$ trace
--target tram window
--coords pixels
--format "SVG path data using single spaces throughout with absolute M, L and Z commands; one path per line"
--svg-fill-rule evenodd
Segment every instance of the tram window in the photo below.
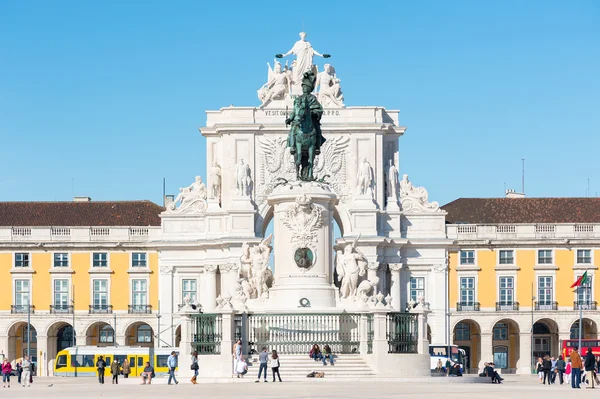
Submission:
M 110 368 L 111 361 L 112 357 L 110 356 L 106 356 L 105 359 L 106 365 Z
M 94 367 L 94 355 L 76 355 L 74 358 L 73 362 L 73 366 L 76 367 Z
M 168 367 L 168 363 L 167 363 L 169 355 L 157 355 L 157 362 L 156 367 Z
M 56 363 L 56 367 L 57 369 L 62 368 L 67 366 L 67 356 L 65 355 L 59 355 Z
M 115 359 L 120 363 L 118 364 L 122 364 L 127 357 L 126 355 L 115 355 Z
M 129 362 L 129 363 L 132 367 L 135 366 L 135 357 L 130 357 Z
M 142 357 L 138 357 L 138 365 L 136 366 L 141 367 L 145 366 L 144 365 L 143 359 Z

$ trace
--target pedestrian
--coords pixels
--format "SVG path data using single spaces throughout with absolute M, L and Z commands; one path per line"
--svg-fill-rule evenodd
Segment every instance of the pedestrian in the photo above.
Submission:
M 556 365 L 557 361 L 558 360 L 553 357 L 550 358 L 551 362 L 550 379 L 550 383 L 553 384 L 555 383 L 556 376 L 557 370 Z
M 3 384 L 3 388 L 7 387 L 10 388 L 10 378 L 12 370 L 12 366 L 8 360 L 8 358 L 4 358 L 1 369 L 2 375 Z
M 550 386 L 551 382 L 550 372 L 551 370 L 551 361 L 549 355 L 546 355 L 543 359 L 542 363 L 543 377 L 543 384 L 546 384 L 546 380 Z
M 25 386 L 30 387 L 30 380 L 32 369 L 32 364 L 29 360 L 29 356 L 24 356 L 24 357 L 21 364 L 22 371 L 21 382 L 21 384 L 24 388 Z
M 23 370 L 22 365 L 22 361 L 21 361 L 16 364 L 17 376 L 18 380 L 18 384 L 21 384 L 22 374 Z
M 169 385 L 171 385 L 171 381 L 173 380 L 177 386 L 178 382 L 175 376 L 175 370 L 177 366 L 177 355 L 175 351 L 172 351 L 170 356 L 168 358 L 167 363 L 169 370 L 168 386 Z
M 150 385 L 152 380 L 153 379 L 155 375 L 153 367 L 151 366 L 149 362 L 145 362 L 145 367 L 143 371 L 140 376 L 141 376 L 142 381 L 141 385 L 146 385 L 146 384 Z
M 272 351 L 271 360 L 271 366 L 273 377 L 273 382 L 275 382 L 275 376 L 276 374 L 280 382 L 282 382 L 279 371 L 280 364 L 279 357 L 275 349 Z
M 119 363 L 117 358 L 116 357 L 111 365 L 112 383 L 113 384 L 118 384 L 118 376 L 120 375 L 121 371 L 121 367 Z
M 267 382 L 267 373 L 268 355 L 267 348 L 263 347 L 261 352 L 259 355 L 259 371 L 257 379 L 255 382 L 257 383 L 260 381 L 261 375 L 264 369 L 264 382 Z
M 233 348 L 233 355 L 234 363 L 233 367 L 234 373 L 238 374 L 237 373 L 237 363 L 240 359 L 242 354 L 242 343 L 241 339 L 238 339 L 234 345 Z
M 103 356 L 99 356 L 97 361 L 96 364 L 98 375 L 98 380 L 100 384 L 104 384 L 104 377 L 106 365 L 106 363 L 103 358 Z
M 450 375 L 451 365 L 452 367 L 451 363 L 450 358 L 447 358 L 446 362 L 445 363 L 445 368 L 446 376 L 448 376 Z
M 587 352 L 585 357 L 585 361 L 584 368 L 585 366 L 587 384 L 588 384 L 587 388 L 595 389 L 595 378 L 594 373 L 596 366 L 596 360 L 591 347 L 588 347 Z
M 566 378 L 566 382 L 569 386 L 571 384 L 572 370 L 572 368 L 570 359 L 569 359 L 566 366 L 565 371 Z
M 543 382 L 543 361 L 541 357 L 539 357 L 537 362 L 536 365 L 536 371 L 538 375 L 539 379 L 539 383 L 542 384 Z
M 329 345 L 327 343 L 323 348 L 323 352 L 322 363 L 325 367 L 327 358 L 329 358 L 330 364 L 332 367 L 334 364 L 333 354 Z
M 191 356 L 191 364 L 190 368 L 194 371 L 194 375 L 191 380 L 192 384 L 197 384 L 197 378 L 199 371 L 198 355 L 197 351 L 194 351 Z
M 125 379 L 127 379 L 129 374 L 131 373 L 131 370 L 129 362 L 126 357 L 126 359 L 123 361 L 122 368 L 122 373 Z
M 248 371 L 248 367 L 246 362 L 243 357 L 242 355 L 237 362 L 236 365 L 236 371 L 235 369 L 238 378 L 243 378 L 244 376 Z
M 566 364 L 562 356 L 563 355 L 559 356 L 557 361 L 556 363 L 556 367 L 559 378 L 559 382 L 561 386 L 562 385 L 564 381 L 563 375 L 565 372 Z
M 32 384 L 33 384 L 33 376 L 36 372 L 36 364 L 32 362 L 31 361 L 30 368 L 29 383 Z
M 571 384 L 572 388 L 576 389 L 580 389 L 581 377 L 581 370 L 583 365 L 581 357 L 578 352 L 578 347 L 574 347 L 570 355 L 571 367 Z

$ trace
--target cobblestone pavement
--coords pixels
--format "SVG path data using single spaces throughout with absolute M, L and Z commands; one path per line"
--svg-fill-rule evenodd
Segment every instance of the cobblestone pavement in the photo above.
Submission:
M 573 390 L 569 387 L 560 385 L 552 386 L 540 385 L 535 377 L 507 376 L 504 384 L 468 384 L 446 381 L 440 378 L 426 379 L 410 382 L 375 381 L 363 382 L 344 382 L 310 379 L 302 382 L 264 383 L 256 383 L 248 379 L 241 383 L 200 384 L 196 385 L 182 384 L 171 386 L 161 384 L 142 386 L 132 381 L 113 386 L 107 378 L 108 384 L 100 386 L 91 378 L 39 378 L 31 388 L 23 388 L 15 383 L 11 388 L 0 388 L 0 398 L 57 398 L 66 399 L 71 398 L 84 399 L 105 397 L 116 398 L 130 398 L 134 397 L 151 398 L 180 397 L 229 398 L 259 399 L 272 398 L 305 398 L 309 399 L 356 398 L 376 398 L 386 399 L 409 395 L 413 398 L 430 398 L 432 394 L 438 394 L 445 399 L 490 399 L 508 395 L 512 398 L 529 398 L 542 392 L 546 395 L 558 393 L 562 399 L 576 396 L 580 398 L 582 393 L 587 396 L 600 394 L 600 389 L 595 393 L 590 389 Z

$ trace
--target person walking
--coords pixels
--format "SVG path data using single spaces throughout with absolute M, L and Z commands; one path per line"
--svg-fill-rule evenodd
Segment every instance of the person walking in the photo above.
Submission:
M 261 352 L 259 355 L 259 370 L 257 380 L 254 382 L 258 383 L 260 381 L 261 375 L 264 369 L 264 382 L 267 382 L 267 373 L 268 355 L 267 348 L 263 347 Z
M 583 365 L 581 357 L 578 351 L 578 347 L 574 347 L 574 348 L 570 355 L 571 367 L 571 384 L 572 388 L 576 389 L 580 389 L 581 377 L 581 370 Z
M 272 351 L 271 360 L 271 366 L 273 377 L 273 382 L 275 382 L 275 375 L 277 375 L 279 382 L 282 382 L 279 371 L 280 364 L 279 357 L 275 349 Z
M 21 383 L 24 388 L 25 386 L 30 387 L 30 379 L 32 368 L 32 364 L 29 360 L 29 356 L 24 356 L 21 365 L 22 370 Z
M 536 371 L 538 375 L 539 379 L 539 383 L 542 384 L 543 382 L 543 361 L 541 357 L 539 357 L 537 362 L 536 365 Z
M 197 351 L 194 351 L 191 356 L 191 364 L 190 368 L 194 371 L 194 375 L 191 379 L 192 384 L 197 384 L 197 378 L 199 371 L 198 355 Z
M 129 362 L 126 358 L 123 362 L 122 367 L 122 373 L 125 379 L 127 379 L 129 374 L 131 373 L 131 370 Z
M 8 360 L 8 358 L 4 358 L 1 369 L 3 384 L 3 388 L 7 388 L 6 387 L 10 388 L 10 378 L 12 370 L 12 366 Z
M 591 347 L 588 347 L 585 359 L 584 368 L 585 366 L 587 384 L 588 384 L 587 388 L 595 389 L 595 378 L 594 373 L 596 366 L 596 360 Z
M 543 384 L 545 385 L 547 380 L 549 385 L 551 384 L 551 379 L 550 375 L 551 367 L 551 362 L 550 358 L 547 354 L 543 359 L 542 363 L 543 379 Z
M 106 362 L 104 361 L 103 356 L 99 356 L 97 361 L 96 364 L 98 375 L 98 380 L 99 384 L 104 384 L 104 375 L 106 366 Z
M 173 380 L 177 386 L 178 382 L 175 376 L 175 370 L 177 366 L 177 355 L 175 351 L 172 351 L 170 356 L 168 358 L 167 363 L 169 370 L 168 386 L 169 385 L 171 385 L 171 381 Z
M 238 374 L 237 373 L 237 362 L 241 359 L 242 351 L 242 343 L 241 339 L 238 339 L 234 345 L 233 348 L 233 355 L 234 363 L 233 367 L 234 373 Z
M 16 368 L 18 381 L 18 384 L 21 384 L 23 368 L 22 367 L 22 361 L 16 364 Z
M 558 360 L 553 357 L 552 356 L 550 360 L 551 362 L 550 379 L 550 383 L 552 384 L 556 383 L 555 382 L 557 371 L 556 365 L 557 361 Z
M 556 367 L 557 373 L 559 377 L 559 381 L 560 385 L 562 385 L 564 381 L 564 377 L 563 376 L 565 372 L 566 366 L 566 364 L 561 354 L 558 359 L 556 363 Z
M 571 362 L 569 358 L 569 362 L 568 360 L 565 370 L 566 382 L 569 386 L 571 384 L 572 370 Z
M 116 357 L 110 367 L 111 368 L 112 380 L 112 384 L 118 384 L 118 376 L 120 375 L 121 371 L 121 367 L 119 363 L 117 358 Z

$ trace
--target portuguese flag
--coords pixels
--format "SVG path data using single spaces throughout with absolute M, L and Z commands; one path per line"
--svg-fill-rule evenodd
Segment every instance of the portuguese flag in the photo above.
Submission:
M 580 287 L 581 286 L 586 283 L 587 283 L 588 278 L 587 275 L 587 270 L 582 276 L 578 278 L 576 282 L 572 284 L 570 288 Z

